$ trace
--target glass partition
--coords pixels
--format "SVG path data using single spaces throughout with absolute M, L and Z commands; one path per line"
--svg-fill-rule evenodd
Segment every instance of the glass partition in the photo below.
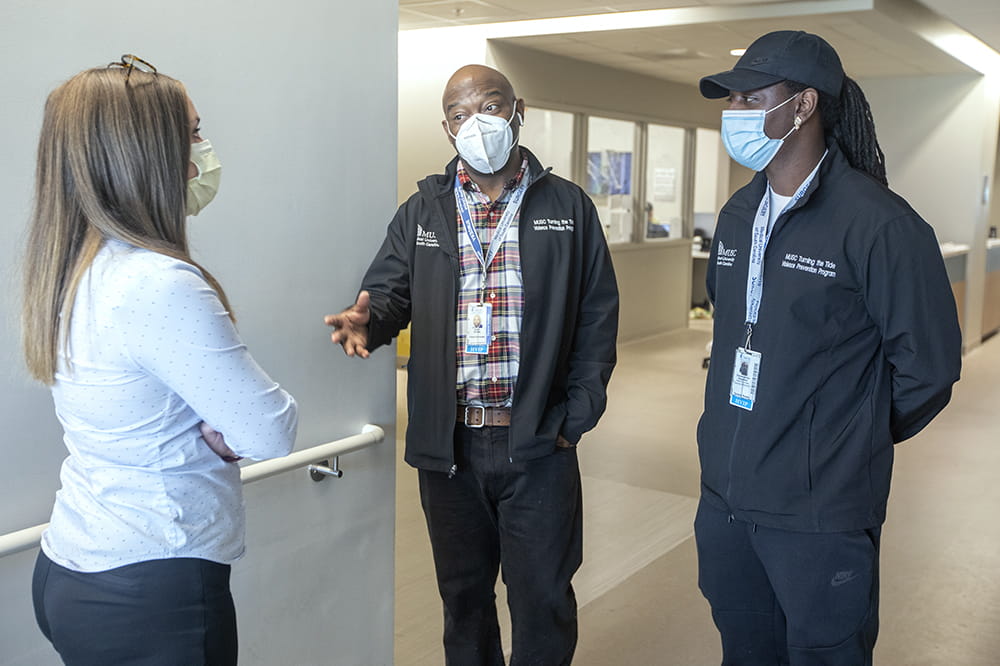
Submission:
M 699 128 L 696 132 L 696 138 L 693 219 L 694 236 L 703 237 L 706 246 L 713 235 L 719 210 L 728 198 L 728 184 L 730 160 L 724 148 L 719 130 Z
M 573 179 L 573 136 L 574 114 L 566 112 L 527 107 L 525 113 L 525 123 L 520 129 L 520 144 L 532 151 L 544 167 L 552 167 L 555 174 L 567 179 Z
M 635 154 L 637 126 L 635 122 L 588 116 L 586 175 L 585 189 L 592 197 L 604 226 L 609 243 L 627 243 L 633 241 L 634 215 L 635 204 L 633 180 L 633 159 Z
M 693 226 L 705 238 L 711 235 L 719 208 L 726 198 L 728 182 L 728 162 L 718 130 L 697 129 L 618 119 L 540 108 L 528 107 L 520 134 L 521 144 L 530 149 L 545 167 L 551 166 L 556 174 L 576 182 L 590 195 L 597 209 L 609 243 L 622 244 L 690 237 Z
M 686 131 L 682 128 L 653 124 L 647 126 L 647 141 L 645 223 L 645 235 L 646 239 L 663 238 L 679 238 L 683 236 Z

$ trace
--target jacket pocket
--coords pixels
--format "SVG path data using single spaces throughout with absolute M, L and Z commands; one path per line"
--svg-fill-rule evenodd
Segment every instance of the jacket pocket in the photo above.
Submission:
M 541 421 L 535 433 L 536 442 L 541 442 L 546 441 L 553 444 L 559 435 L 562 434 L 562 427 L 566 419 L 567 411 L 567 407 L 565 402 L 560 402 L 550 407 L 543 413 Z
M 720 427 L 718 414 L 705 411 L 699 419 L 696 430 L 696 438 L 700 464 L 702 487 L 721 497 L 728 498 L 729 474 L 730 460 L 733 453 L 733 436 L 730 431 L 727 436 L 725 428 Z
M 806 490 L 811 493 L 814 487 L 814 472 L 813 461 L 815 452 L 814 447 L 815 440 L 813 433 L 815 410 L 814 402 L 810 401 L 806 406 L 803 414 L 806 430 L 805 434 L 806 448 Z

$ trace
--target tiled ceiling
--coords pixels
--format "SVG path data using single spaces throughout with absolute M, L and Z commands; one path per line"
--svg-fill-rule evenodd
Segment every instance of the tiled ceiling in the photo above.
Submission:
M 709 23 L 630 30 L 507 38 L 502 41 L 558 55 L 684 83 L 693 83 L 707 73 L 730 68 L 734 61 L 729 49 L 745 46 L 760 34 L 777 29 L 802 29 L 823 35 L 837 48 L 850 75 L 857 77 L 900 76 L 968 71 L 964 66 L 876 10 L 861 12 Z M 674 2 L 639 0 L 400 0 L 400 29 L 451 26 L 615 12 L 683 7 L 770 4 L 782 3 L 764 0 L 682 0 Z M 1000 50 L 1000 0 L 920 0 L 926 6 Z
M 745 47 L 761 34 L 778 29 L 800 29 L 822 35 L 836 48 L 844 63 L 845 70 L 854 78 L 942 74 L 968 71 L 963 65 L 917 36 L 875 12 L 731 22 L 579 34 L 512 38 L 503 41 L 545 52 L 678 82 L 695 84 L 702 76 L 731 68 L 736 59 L 729 53 L 731 49 Z
M 409 29 L 508 21 L 598 14 L 613 12 L 700 6 L 715 6 L 761 4 L 762 0 L 682 0 L 673 2 L 661 0 L 400 0 L 400 29 Z M 778 3 L 792 0 L 777 0 Z

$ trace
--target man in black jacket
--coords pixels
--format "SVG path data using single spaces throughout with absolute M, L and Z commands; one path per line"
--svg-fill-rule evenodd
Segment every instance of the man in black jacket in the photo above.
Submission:
M 765 35 L 753 43 L 732 70 L 701 79 L 701 91 L 707 98 L 729 97 L 722 124 L 723 141 L 734 160 L 760 173 L 733 196 L 720 213 L 709 262 L 708 291 L 715 308 L 713 349 L 698 439 L 702 471 L 702 496 L 695 527 L 699 558 L 699 581 L 722 637 L 725 664 L 871 664 L 878 623 L 878 547 L 889 489 L 894 445 L 918 433 L 947 403 L 960 369 L 961 339 L 953 297 L 933 230 L 902 199 L 887 188 L 884 160 L 863 92 L 844 72 L 835 50 L 818 35 L 783 30 Z
M 513 624 L 512 664 L 569 664 L 577 642 L 576 607 L 571 580 L 582 559 L 581 487 L 575 448 L 583 433 L 595 426 L 606 405 L 606 387 L 616 360 L 618 292 L 605 237 L 593 203 L 579 187 L 550 173 L 517 141 L 525 107 L 503 74 L 483 66 L 466 66 L 451 76 L 443 96 L 444 130 L 459 154 L 441 175 L 428 176 L 391 221 L 385 241 L 364 278 L 356 305 L 325 320 L 348 355 L 366 356 L 411 323 L 411 352 L 408 367 L 408 423 L 405 460 L 419 470 L 421 500 L 428 526 L 445 618 L 444 640 L 447 663 L 466 666 L 504 664 L 494 598 L 498 568 L 502 566 Z

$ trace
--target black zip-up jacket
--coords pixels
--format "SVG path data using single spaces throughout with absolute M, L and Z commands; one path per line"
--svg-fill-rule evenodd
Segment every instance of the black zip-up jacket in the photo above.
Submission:
M 528 182 L 517 226 L 524 296 L 520 341 L 519 371 L 514 390 L 507 457 L 514 462 L 534 459 L 553 452 L 558 434 L 575 444 L 585 432 L 595 427 L 606 406 L 606 387 L 615 364 L 618 317 L 618 289 L 605 236 L 594 205 L 580 187 L 545 170 L 531 152 L 521 148 L 529 161 Z M 362 289 L 370 291 L 369 350 L 387 344 L 412 321 L 407 396 L 409 415 L 405 459 L 413 467 L 437 471 L 452 471 L 455 464 L 453 443 L 457 403 L 456 324 L 459 283 L 458 227 L 454 187 L 458 158 L 448 163 L 445 173 L 426 177 L 389 223 L 386 239 L 363 279 Z
M 832 146 L 805 195 L 776 221 L 764 256 L 763 297 L 750 348 L 762 354 L 756 404 L 751 412 L 729 404 L 736 350 L 746 341 L 746 288 L 752 223 L 768 183 L 762 172 L 732 197 L 720 213 L 709 261 L 707 289 L 715 308 L 714 337 L 703 414 L 697 428 L 704 500 L 747 522 L 797 531 L 830 532 L 870 528 L 884 521 L 895 444 L 917 434 L 947 403 L 960 372 L 961 338 L 954 300 L 935 233 L 903 199 L 850 165 L 836 146 Z

